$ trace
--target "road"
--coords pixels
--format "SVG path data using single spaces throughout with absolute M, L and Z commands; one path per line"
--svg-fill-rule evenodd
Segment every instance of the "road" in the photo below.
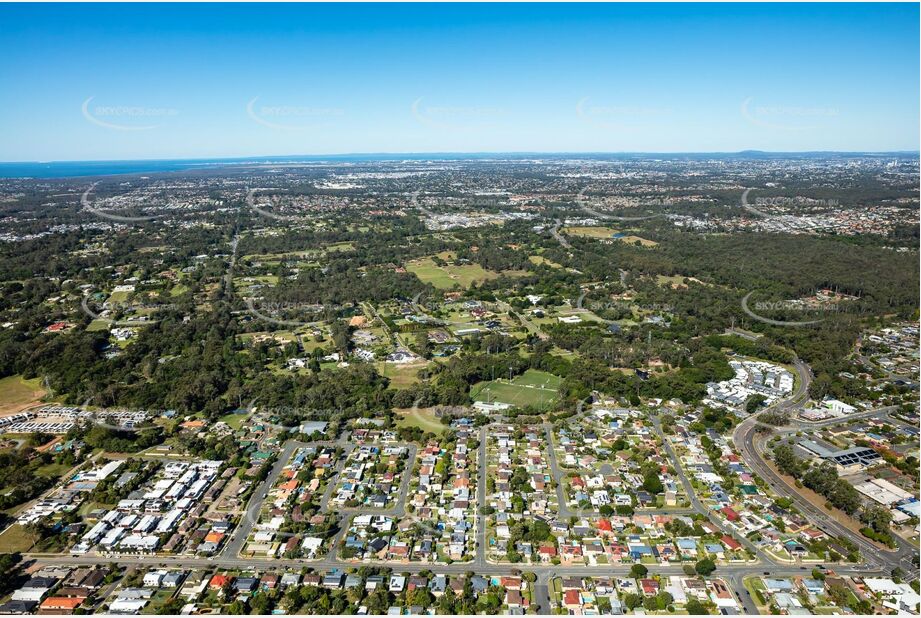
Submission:
M 312 568 L 316 571 L 332 569 L 343 569 L 358 566 L 388 567 L 397 572 L 417 573 L 424 571 L 447 574 L 464 574 L 471 571 L 471 562 L 456 562 L 452 564 L 404 563 L 370 560 L 354 563 L 328 557 L 317 560 L 250 557 L 246 558 L 221 556 L 210 559 L 181 556 L 122 556 L 115 558 L 107 556 L 70 556 L 58 554 L 33 554 L 24 555 L 48 565 L 88 565 L 116 563 L 124 566 L 199 569 L 216 568 L 242 570 L 267 570 Z M 508 572 L 512 568 L 535 573 L 539 582 L 546 583 L 551 577 L 572 576 L 627 576 L 630 572 L 632 564 L 571 567 L 556 565 L 535 564 L 514 566 L 504 565 L 490 565 L 480 574 Z M 758 564 L 720 565 L 714 573 L 713 577 L 744 577 L 752 575 L 761 575 L 767 570 L 772 577 L 800 576 L 811 571 L 812 566 L 778 566 Z M 834 568 L 837 573 L 847 575 L 873 575 L 882 573 L 881 569 L 842 565 Z M 649 566 L 650 573 L 664 575 L 684 575 L 683 564 L 662 566 Z
M 543 424 L 545 432 L 547 444 L 548 460 L 554 482 L 556 494 L 559 506 L 558 511 L 560 518 L 567 519 L 574 517 L 600 517 L 601 513 L 596 508 L 573 509 L 568 505 L 563 480 L 566 475 L 559 466 L 554 447 L 553 434 L 553 427 L 549 424 Z M 667 507 L 652 509 L 638 509 L 637 514 L 688 515 L 697 512 L 694 508 Z
M 486 530 L 487 524 L 486 517 L 481 510 L 486 506 L 487 496 L 487 425 L 480 428 L 477 464 L 477 506 L 476 525 L 477 529 L 476 552 L 474 563 L 478 568 L 486 568 Z
M 325 441 L 303 442 L 295 440 L 289 440 L 285 444 L 268 475 L 257 487 L 251 496 L 240 522 L 232 534 L 230 539 L 221 552 L 222 556 L 238 556 L 251 532 L 259 520 L 263 505 L 269 493 L 276 483 L 284 468 L 290 461 L 295 451 L 300 448 L 326 446 L 343 448 L 345 454 L 337 464 L 336 477 L 341 469 L 349 452 L 355 446 L 348 441 L 347 433 L 335 441 Z M 320 511 L 326 513 L 330 493 L 335 484 L 333 475 L 320 505 Z
M 307 444 L 290 439 L 284 446 L 268 475 L 255 489 L 251 496 L 240 523 L 234 530 L 229 541 L 225 546 L 222 552 L 223 556 L 238 556 L 255 525 L 259 520 L 263 503 L 269 491 L 273 488 L 283 469 L 289 462 L 293 454 L 297 449 Z
M 234 288 L 232 279 L 237 257 L 239 240 L 239 232 L 235 232 L 231 242 L 231 247 L 232 251 L 227 270 L 224 276 L 224 294 L 228 297 L 234 296 Z
M 567 249 L 571 249 L 572 247 L 568 240 L 562 236 L 559 230 L 562 226 L 562 221 L 556 219 L 554 226 L 550 230 L 551 235 L 559 242 L 561 246 Z
M 311 568 L 318 572 L 355 567 L 356 564 L 336 559 L 332 550 L 327 557 L 321 560 L 248 558 L 233 556 L 222 556 L 211 559 L 179 556 L 124 556 L 116 558 L 89 555 L 74 557 L 59 555 L 26 554 L 27 558 L 40 560 L 42 564 L 76 566 L 109 564 L 114 561 L 123 566 L 146 568 L 167 568 L 205 570 L 217 569 L 278 572 L 285 569 L 299 571 L 305 568 Z M 552 613 L 549 591 L 551 579 L 559 577 L 628 577 L 632 565 L 615 565 L 572 567 L 539 564 L 516 567 L 533 573 L 538 577 L 534 583 L 534 602 L 540 606 L 540 615 L 547 615 Z M 743 578 L 768 574 L 774 577 L 806 576 L 812 567 L 798 567 L 749 564 L 745 565 L 721 565 L 713 575 L 726 580 L 747 613 L 757 614 L 757 609 L 742 584 Z M 512 568 L 507 565 L 485 565 L 481 568 L 470 562 L 437 565 L 420 563 L 399 563 L 380 561 L 363 561 L 360 565 L 392 568 L 395 572 L 416 574 L 425 571 L 448 575 L 463 575 L 470 571 L 483 575 L 507 573 Z M 834 570 L 841 575 L 873 576 L 885 574 L 877 569 L 841 565 Z M 684 576 L 683 565 L 677 565 L 650 567 L 651 574 Z
M 386 446 L 391 447 L 403 447 L 407 449 L 407 455 L 399 494 L 395 499 L 393 505 L 384 509 L 377 509 L 363 506 L 355 507 L 337 507 L 336 512 L 346 516 L 354 514 L 371 514 L 399 518 L 405 516 L 405 505 L 418 448 L 415 444 L 407 443 L 393 443 Z M 321 512 L 327 512 L 328 505 L 328 501 L 321 505 Z M 336 484 L 331 481 L 330 485 Z M 342 465 L 339 469 L 341 472 Z
M 768 563 L 772 561 L 765 552 L 755 545 L 748 539 L 732 530 L 708 508 L 701 502 L 684 470 L 682 465 L 668 438 L 661 428 L 661 420 L 656 416 L 652 416 L 651 420 L 656 431 L 662 440 L 664 448 L 674 467 L 686 494 L 693 508 L 692 510 L 704 515 L 725 534 L 737 539 L 743 546 L 764 562 Z
M 526 314 L 520 313 L 514 309 L 507 303 L 503 301 L 497 301 L 497 308 L 501 311 L 511 314 L 519 319 L 531 335 L 532 334 L 543 340 L 549 339 L 548 335 L 542 331 L 538 325 L 532 322 Z
M 533 572 L 537 577 L 533 590 L 534 603 L 540 606 L 540 614 L 551 614 L 549 586 L 553 577 L 576 576 L 627 576 L 632 565 L 566 566 L 547 564 L 517 565 L 491 564 L 486 561 L 486 517 L 479 511 L 487 503 L 487 451 L 488 425 L 479 429 L 477 482 L 476 551 L 472 560 L 450 564 L 408 563 L 368 560 L 357 563 L 339 559 L 337 555 L 338 542 L 347 531 L 344 522 L 324 557 L 312 560 L 279 558 L 241 557 L 240 551 L 259 518 L 264 500 L 297 448 L 313 445 L 353 446 L 345 436 L 334 442 L 287 442 L 265 480 L 259 483 L 246 507 L 245 516 L 221 554 L 210 558 L 179 556 L 131 556 L 36 554 L 25 555 L 46 564 L 87 565 L 114 562 L 127 566 L 209 569 L 268 570 L 312 568 L 319 571 L 360 566 L 388 567 L 400 572 L 417 573 L 423 571 L 452 575 L 459 575 L 471 571 L 483 574 L 503 573 L 513 569 Z M 741 541 L 758 557 L 757 561 L 744 564 L 720 565 L 714 575 L 726 579 L 745 611 L 754 614 L 757 609 L 741 582 L 745 577 L 767 573 L 777 577 L 802 575 L 813 567 L 777 563 L 743 537 Z M 867 565 L 836 565 L 835 571 L 844 575 L 883 575 L 897 565 L 907 572 L 914 570 L 903 562 L 916 552 L 900 547 L 899 551 L 880 556 L 881 561 Z M 734 442 L 753 471 L 771 481 L 771 475 L 760 468 L 761 456 L 755 447 L 754 440 L 757 414 L 739 424 L 733 436 Z M 722 521 L 713 517 L 699 499 L 672 446 L 662 433 L 659 418 L 653 417 L 652 422 L 663 441 L 664 449 L 674 465 L 692 508 L 679 510 L 704 513 L 725 532 Z M 556 482 L 561 518 L 574 513 L 567 508 L 560 481 L 563 477 L 553 448 L 552 426 L 545 424 L 549 463 Z M 801 401 L 807 391 L 811 374 L 804 364 L 797 362 L 796 367 L 801 379 L 795 393 L 768 409 L 789 409 Z M 405 473 L 395 508 L 383 512 L 398 516 L 403 514 L 411 475 Z M 684 574 L 683 564 L 651 566 L 649 571 L 663 576 Z M 329 481 L 332 488 L 345 461 L 344 457 Z M 816 517 L 809 509 L 799 505 L 802 499 L 792 491 L 794 500 L 802 511 Z M 867 556 L 874 556 L 867 549 L 868 540 L 855 539 Z M 329 495 L 325 495 L 320 507 L 323 512 L 329 512 Z M 409 463 L 413 462 L 416 455 L 415 445 L 410 445 Z M 823 527 L 833 527 L 834 522 L 822 516 Z M 884 409 L 860 414 L 864 416 L 889 412 Z
M 795 486 L 791 485 L 787 479 L 773 470 L 758 447 L 758 417 L 772 411 L 790 412 L 801 404 L 808 395 L 808 387 L 812 377 L 809 368 L 798 358 L 793 364 L 800 377 L 800 382 L 795 392 L 790 397 L 747 418 L 735 428 L 732 438 L 733 443 L 748 466 L 771 485 L 774 491 L 791 499 L 796 508 L 822 529 L 833 536 L 847 538 L 856 544 L 870 564 L 875 564 L 888 570 L 899 567 L 913 579 L 919 576 L 912 560 L 917 554 L 917 549 L 897 535 L 893 535 L 899 546 L 896 551 L 888 551 L 848 528 L 800 495 Z M 845 423 L 857 418 L 890 413 L 892 406 L 827 421 L 806 424 L 801 422 L 801 426 L 817 427 Z
M 759 613 L 757 605 L 744 585 L 743 581 L 746 576 L 738 574 L 734 574 L 726 578 L 730 586 L 730 588 L 734 593 L 745 610 L 744 613 L 751 615 L 759 615 Z

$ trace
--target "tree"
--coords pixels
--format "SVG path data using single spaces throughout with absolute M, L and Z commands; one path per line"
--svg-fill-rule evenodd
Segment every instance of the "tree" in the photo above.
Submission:
M 647 567 L 638 563 L 636 563 L 631 566 L 630 574 L 632 578 L 643 578 L 647 576 L 648 572 Z
M 665 489 L 657 473 L 653 471 L 651 471 L 644 476 L 644 480 L 642 486 L 644 490 L 654 495 L 661 493 Z
M 624 598 L 624 603 L 627 608 L 631 610 L 635 609 L 637 607 L 643 603 L 643 598 L 639 594 L 633 593 L 628 593 Z
M 795 454 L 790 446 L 786 445 L 778 445 L 773 450 L 773 458 L 778 468 L 784 473 L 797 478 L 799 475 L 801 464 L 799 459 Z
M 716 568 L 716 566 L 713 560 L 709 558 L 706 558 L 699 561 L 695 564 L 695 570 L 699 575 L 706 576 L 710 575 Z
M 685 607 L 689 615 L 705 615 L 709 614 L 705 606 L 696 599 L 691 598 L 686 604 Z
M 883 507 L 875 505 L 865 508 L 861 515 L 861 520 L 869 526 L 872 530 L 881 535 L 888 535 L 890 532 L 889 525 L 891 521 L 891 515 L 889 511 Z
M 760 394 L 754 394 L 749 396 L 745 404 L 745 409 L 747 413 L 752 414 L 758 410 L 767 400 L 765 396 Z

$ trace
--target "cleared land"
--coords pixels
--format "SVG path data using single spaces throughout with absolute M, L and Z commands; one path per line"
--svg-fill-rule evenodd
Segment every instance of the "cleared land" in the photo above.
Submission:
M 0 415 L 6 415 L 15 413 L 40 402 L 46 391 L 42 388 L 40 378 L 26 380 L 19 376 L 10 376 L 0 380 Z
M 610 239 L 620 231 L 613 228 L 601 226 L 580 226 L 578 227 L 566 227 L 562 228 L 561 232 L 568 235 L 592 238 L 601 239 Z
M 21 552 L 28 552 L 33 546 L 33 535 L 28 532 L 25 527 L 17 523 L 12 525 L 0 534 L 0 552 L 6 553 Z
M 540 265 L 542 264 L 552 268 L 557 269 L 562 268 L 561 265 L 553 261 L 543 257 L 539 255 L 533 255 L 528 258 L 530 262 L 536 265 Z
M 107 302 L 112 303 L 117 303 L 126 302 L 131 295 L 131 292 L 125 291 L 118 291 L 112 293 L 109 297 Z
M 621 236 L 615 239 L 632 244 L 638 242 L 645 247 L 652 247 L 657 246 L 657 242 L 634 235 L 628 235 L 624 236 Z
M 437 434 L 444 433 L 445 427 L 435 415 L 433 408 L 411 408 L 409 409 L 398 409 L 397 412 L 401 417 L 397 420 L 397 427 L 418 427 L 423 430 Z
M 638 241 L 643 247 L 652 247 L 658 244 L 655 242 L 638 236 L 625 234 L 613 228 L 601 226 L 582 226 L 578 227 L 565 227 L 561 231 L 567 235 L 578 236 L 597 239 L 604 239 L 617 240 L 632 244 Z
M 431 258 L 421 258 L 407 263 L 406 269 L 414 274 L 425 283 L 431 283 L 435 288 L 447 290 L 455 287 L 468 288 L 474 282 L 480 282 L 499 277 L 498 273 L 487 271 L 477 264 L 468 264 L 464 265 L 448 264 L 444 266 L 437 266 Z
M 236 430 L 240 429 L 245 421 L 249 418 L 249 414 L 244 414 L 230 413 L 220 418 L 219 420 L 225 423 L 233 429 Z
M 514 378 L 511 382 L 501 379 L 477 384 L 471 391 L 472 398 L 476 401 L 505 403 L 516 407 L 535 406 L 540 408 L 547 406 L 556 401 L 562 379 L 547 372 L 529 369 L 523 374 Z
M 420 381 L 418 374 L 421 368 L 425 367 L 428 363 L 422 362 L 407 364 L 400 364 L 381 362 L 376 362 L 375 366 L 380 374 L 390 380 L 390 387 L 397 389 L 405 389 Z

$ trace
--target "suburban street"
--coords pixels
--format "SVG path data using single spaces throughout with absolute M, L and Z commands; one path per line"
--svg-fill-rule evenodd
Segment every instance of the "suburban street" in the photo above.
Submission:
M 455 575 L 464 573 L 497 574 L 517 570 L 533 572 L 537 577 L 533 588 L 534 602 L 540 606 L 542 615 L 549 613 L 551 579 L 565 576 L 628 576 L 631 565 L 568 566 L 547 564 L 515 565 L 487 562 L 486 516 L 481 511 L 487 500 L 487 426 L 480 427 L 477 459 L 476 552 L 471 560 L 446 564 L 388 562 L 379 560 L 345 561 L 337 557 L 338 546 L 347 531 L 348 516 L 369 511 L 361 508 L 336 509 L 341 516 L 339 531 L 335 534 L 325 557 L 313 560 L 240 556 L 246 541 L 259 520 L 264 502 L 296 450 L 307 446 L 331 446 L 344 449 L 344 456 L 337 462 L 321 501 L 321 512 L 330 512 L 330 500 L 348 455 L 355 446 L 345 434 L 334 441 L 306 442 L 287 440 L 267 476 L 254 490 L 247 504 L 242 518 L 220 555 L 206 558 L 179 556 L 110 555 L 90 554 L 78 556 L 33 553 L 26 556 L 46 564 L 84 565 L 117 562 L 126 566 L 153 567 L 247 569 L 297 569 L 309 567 L 319 571 L 367 566 L 388 567 L 399 573 L 418 573 L 422 571 Z M 798 495 L 796 491 L 770 469 L 757 447 L 757 416 L 771 410 L 791 410 L 804 398 L 811 376 L 807 366 L 797 360 L 795 366 L 800 377 L 798 386 L 790 396 L 761 413 L 751 416 L 738 425 L 732 439 L 751 469 L 767 479 L 778 492 L 793 499 L 797 507 L 831 534 L 847 536 L 859 545 L 869 564 L 861 565 L 837 565 L 835 571 L 842 574 L 884 574 L 899 565 L 907 572 L 914 571 L 910 560 L 916 551 L 904 542 L 897 551 L 886 552 L 837 523 Z M 700 501 L 657 417 L 652 415 L 651 421 L 680 480 L 691 507 L 649 510 L 656 513 L 679 514 L 701 513 L 723 531 L 737 539 L 756 556 L 756 560 L 742 564 L 719 565 L 715 574 L 726 579 L 746 612 L 756 613 L 757 607 L 741 581 L 749 575 L 797 576 L 813 566 L 782 563 L 772 558 L 743 536 L 735 534 Z M 553 426 L 545 422 L 546 447 L 562 518 L 600 515 L 594 510 L 573 510 L 567 506 L 562 482 L 564 478 L 553 447 Z M 799 427 L 824 427 L 861 418 L 886 415 L 894 409 L 886 407 L 836 419 L 814 423 L 799 422 L 782 432 L 793 432 Z M 404 515 L 411 475 L 406 471 L 393 507 L 375 513 L 399 518 Z M 682 564 L 650 567 L 652 572 L 664 576 L 685 574 Z M 410 469 L 418 453 L 414 444 L 399 444 L 407 449 L 407 464 Z

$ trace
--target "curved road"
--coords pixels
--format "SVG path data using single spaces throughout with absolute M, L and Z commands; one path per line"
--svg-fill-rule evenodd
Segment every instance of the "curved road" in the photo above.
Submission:
M 756 445 L 758 417 L 772 411 L 789 411 L 799 406 L 808 394 L 808 386 L 811 380 L 811 370 L 798 358 L 793 364 L 801 378 L 798 388 L 790 397 L 747 418 L 735 428 L 732 437 L 733 443 L 748 466 L 769 483 L 774 491 L 791 499 L 799 511 L 828 533 L 840 537 L 848 538 L 860 548 L 863 556 L 872 565 L 877 565 L 887 570 L 899 567 L 913 578 L 918 577 L 917 570 L 912 561 L 918 550 L 897 535 L 893 535 L 899 544 L 898 550 L 886 551 L 859 534 L 844 526 L 800 495 L 794 486 L 771 468 Z M 835 420 L 841 422 L 888 412 L 891 408 L 882 408 L 853 416 Z M 822 422 L 808 425 L 813 427 L 833 425 L 835 422 Z

